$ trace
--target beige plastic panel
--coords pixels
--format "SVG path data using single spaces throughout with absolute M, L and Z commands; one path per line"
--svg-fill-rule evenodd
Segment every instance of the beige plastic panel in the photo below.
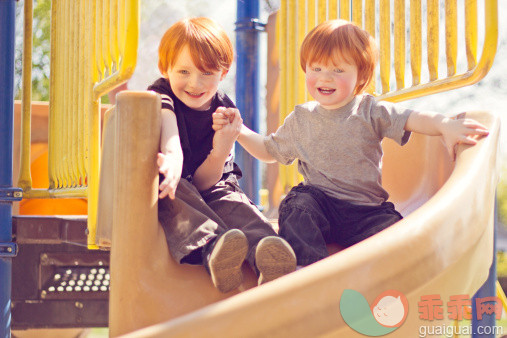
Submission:
M 111 259 L 110 334 L 116 336 L 140 329 L 127 336 L 136 337 L 225 337 L 229 336 L 256 337 L 278 336 L 305 337 L 315 336 L 362 337 L 347 326 L 340 317 L 339 302 L 343 289 L 353 289 L 362 293 L 370 304 L 380 293 L 389 289 L 399 290 L 407 296 L 410 308 L 406 322 L 390 336 L 409 337 L 417 333 L 417 327 L 429 323 L 418 319 L 417 303 L 422 295 L 439 294 L 445 302 L 450 295 L 473 294 L 486 280 L 493 253 L 493 224 L 495 187 L 498 179 L 496 159 L 498 142 L 499 120 L 487 112 L 466 113 L 491 128 L 491 136 L 481 139 L 476 147 L 460 146 L 455 166 L 449 159 L 439 138 L 415 135 L 406 147 L 400 147 L 390 143 L 385 143 L 384 181 L 395 202 L 406 218 L 382 233 L 306 268 L 259 287 L 252 288 L 256 282 L 250 272 L 240 294 L 220 294 L 213 288 L 204 268 L 178 265 L 169 256 L 163 232 L 157 221 L 157 172 L 155 158 L 158 147 L 158 111 L 160 103 L 154 94 L 125 92 L 118 96 L 117 141 L 115 179 L 122 186 L 115 188 Z

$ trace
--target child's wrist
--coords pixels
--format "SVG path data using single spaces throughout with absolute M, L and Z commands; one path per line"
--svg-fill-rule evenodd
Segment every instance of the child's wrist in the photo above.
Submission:
M 444 135 L 447 129 L 447 127 L 452 121 L 452 119 L 448 117 L 443 116 L 441 119 L 439 124 L 438 125 L 438 129 L 441 135 Z
M 223 159 L 224 163 L 229 154 L 225 154 L 221 151 L 217 149 L 214 148 L 213 147 L 208 155 L 208 159 L 209 158 L 212 160 L 218 160 L 222 161 Z

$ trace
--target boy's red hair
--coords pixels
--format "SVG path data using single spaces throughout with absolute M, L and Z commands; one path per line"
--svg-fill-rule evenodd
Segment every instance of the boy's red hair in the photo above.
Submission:
M 306 73 L 306 65 L 315 62 L 332 63 L 336 60 L 342 60 L 356 65 L 358 70 L 358 84 L 354 94 L 358 94 L 365 90 L 372 80 L 377 59 L 377 48 L 374 40 L 370 34 L 353 23 L 345 20 L 330 20 L 320 24 L 310 31 L 302 43 L 300 54 L 300 63 L 302 68 Z
M 228 71 L 233 60 L 233 49 L 231 41 L 224 30 L 219 25 L 209 18 L 201 17 L 180 20 L 170 27 L 165 33 L 161 40 L 159 47 L 159 61 L 158 66 L 161 73 L 166 77 L 168 68 L 173 66 L 179 54 L 184 47 L 188 46 L 194 63 L 198 69 L 202 71 L 217 70 L 223 70 Z

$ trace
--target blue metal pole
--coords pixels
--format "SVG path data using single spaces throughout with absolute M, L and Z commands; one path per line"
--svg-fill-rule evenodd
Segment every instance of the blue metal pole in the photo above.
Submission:
M 489 314 L 483 314 L 481 320 L 478 319 L 476 300 L 481 298 L 492 297 L 496 297 L 496 282 L 497 278 L 496 265 L 496 228 L 498 224 L 497 206 L 495 204 L 495 215 L 494 236 L 493 261 L 489 271 L 489 275 L 486 281 L 472 298 L 472 338 L 495 338 L 495 330 L 496 320 L 495 313 Z
M 236 104 L 242 115 L 245 125 L 254 131 L 259 132 L 259 79 L 260 75 L 259 68 L 259 49 L 260 33 L 264 31 L 264 25 L 259 22 L 259 16 L 260 8 L 258 0 L 237 0 L 237 7 L 236 38 L 237 61 L 236 82 Z M 247 153 L 241 146 L 237 145 L 236 150 L 236 161 L 242 169 L 244 177 L 240 184 L 245 193 L 252 199 L 255 204 L 259 204 L 259 193 L 261 178 L 259 167 L 259 162 Z
M 12 256 L 16 253 L 12 241 L 12 203 L 13 199 L 12 178 L 13 130 L 13 119 L 14 103 L 13 99 L 14 87 L 14 52 L 15 30 L 15 0 L 0 0 L 0 97 L 0 337 L 10 337 L 11 313 L 11 288 Z

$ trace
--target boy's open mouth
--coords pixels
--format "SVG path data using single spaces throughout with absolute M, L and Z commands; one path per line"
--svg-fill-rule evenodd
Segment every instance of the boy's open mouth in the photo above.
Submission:
M 203 93 L 193 93 L 186 91 L 185 92 L 185 93 L 193 98 L 199 98 L 205 94 Z
M 324 95 L 329 95 L 335 92 L 336 91 L 335 89 L 327 88 L 318 88 L 319 93 L 320 93 Z

